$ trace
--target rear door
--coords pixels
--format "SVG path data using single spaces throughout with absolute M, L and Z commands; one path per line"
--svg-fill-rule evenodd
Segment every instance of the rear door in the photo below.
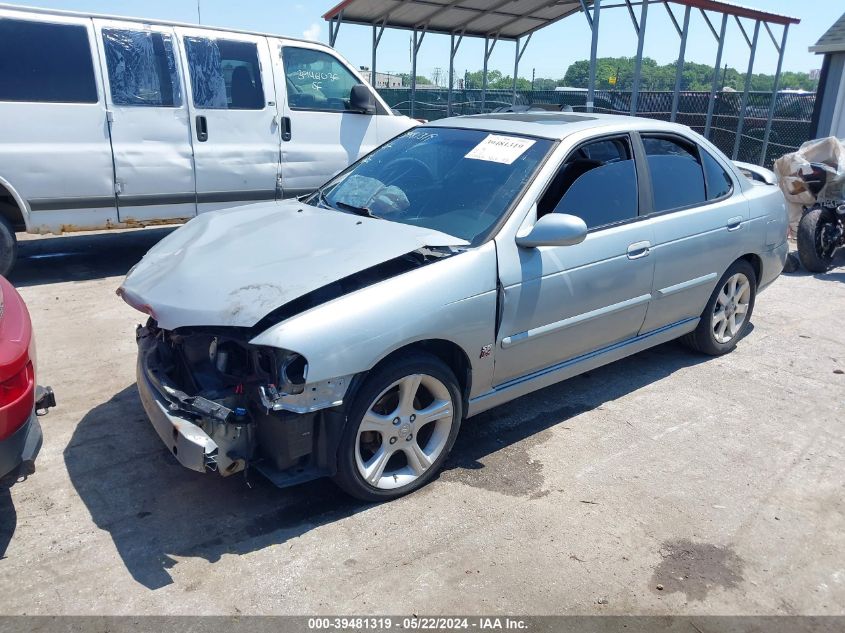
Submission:
M 651 202 L 648 214 L 654 229 L 653 257 L 655 266 L 653 298 L 642 328 L 643 333 L 684 320 L 699 317 L 718 280 L 733 261 L 742 255 L 749 217 L 748 203 L 727 170 L 715 157 L 690 139 L 676 135 L 641 133 L 645 161 L 641 168 L 649 174 Z
M 111 150 L 99 65 L 91 51 L 96 50 L 94 30 L 90 19 L 0 9 L 0 180 L 20 195 L 31 212 L 29 224 L 31 230 L 65 230 L 106 227 L 117 221 Z
M 285 87 L 286 98 L 283 108 L 285 129 L 282 138 L 282 181 L 285 198 L 312 191 L 337 173 L 380 144 L 377 126 L 380 119 L 389 118 L 389 113 L 376 98 L 377 114 L 373 115 L 349 111 L 349 99 L 352 86 L 365 83 L 353 71 L 336 56 L 320 47 L 304 43 L 286 43 L 281 40 L 270 39 L 273 54 L 277 85 Z
M 108 104 L 120 222 L 129 224 L 162 219 L 188 219 L 196 214 L 196 200 L 193 155 L 188 110 L 182 82 L 175 36 L 171 27 L 101 20 L 95 20 L 102 65 L 105 69 L 106 100 Z
M 189 107 L 194 149 L 198 212 L 276 198 L 279 175 L 279 152 L 280 134 L 273 75 L 267 41 L 265 37 L 201 29 L 177 28 L 186 64 L 189 81 Z

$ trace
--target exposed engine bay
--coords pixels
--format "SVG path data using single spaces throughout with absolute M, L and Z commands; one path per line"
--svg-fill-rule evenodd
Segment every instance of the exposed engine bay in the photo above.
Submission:
M 228 476 L 253 466 L 280 485 L 324 475 L 332 460 L 322 459 L 333 442 L 342 427 L 343 416 L 337 409 L 342 403 L 350 377 L 343 377 L 320 384 L 307 385 L 307 360 L 297 353 L 248 344 L 248 335 L 239 328 L 189 328 L 173 331 L 163 330 L 151 319 L 146 326 L 138 326 L 139 367 L 158 394 L 167 401 L 168 414 L 188 420 L 208 436 L 216 448 L 206 451 L 204 468 Z M 325 428 L 329 419 L 336 432 L 331 433 Z M 335 408 L 334 414 L 326 414 L 324 410 Z

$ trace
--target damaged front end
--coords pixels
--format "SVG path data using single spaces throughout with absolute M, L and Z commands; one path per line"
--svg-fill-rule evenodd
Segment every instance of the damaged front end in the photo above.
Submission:
M 320 476 L 333 474 L 335 451 L 344 419 L 340 410 L 352 376 L 344 376 L 313 384 L 307 382 L 308 364 L 304 357 L 295 352 L 249 344 L 249 331 L 245 328 L 182 328 L 171 331 L 160 329 L 152 318 L 146 326 L 138 326 L 136 337 L 139 348 L 137 380 L 142 403 L 160 437 L 183 466 L 199 472 L 210 470 L 228 476 L 254 467 L 279 486 L 290 485 Z

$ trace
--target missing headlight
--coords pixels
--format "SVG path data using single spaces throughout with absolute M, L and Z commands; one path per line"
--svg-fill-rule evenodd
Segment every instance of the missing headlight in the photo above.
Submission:
M 280 382 L 279 387 L 282 392 L 293 395 L 302 393 L 307 379 L 308 365 L 307 361 L 304 356 L 294 352 L 290 352 L 281 360 L 280 371 Z

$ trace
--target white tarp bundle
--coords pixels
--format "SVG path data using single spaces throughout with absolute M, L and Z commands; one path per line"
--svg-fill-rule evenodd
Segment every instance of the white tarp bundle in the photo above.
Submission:
M 778 177 L 779 184 L 788 203 L 791 235 L 795 235 L 805 206 L 811 206 L 817 201 L 821 203 L 840 204 L 845 200 L 845 142 L 834 137 L 829 137 L 804 142 L 796 152 L 786 154 L 775 161 L 774 170 Z M 800 175 L 811 173 L 811 163 L 821 164 L 827 173 L 827 182 L 817 196 L 813 195 Z

